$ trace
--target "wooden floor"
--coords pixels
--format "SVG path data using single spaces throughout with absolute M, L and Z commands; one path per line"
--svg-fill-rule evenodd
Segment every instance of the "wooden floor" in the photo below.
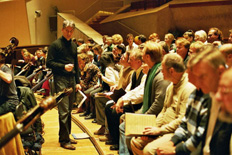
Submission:
M 78 140 L 78 144 L 75 144 L 76 150 L 70 150 L 64 149 L 59 145 L 58 138 L 58 132 L 59 128 L 58 119 L 58 112 L 56 109 L 52 109 L 44 114 L 41 118 L 45 125 L 44 130 L 45 134 L 43 135 L 45 140 L 45 142 L 42 146 L 42 155 L 53 155 L 51 154 L 58 155 L 87 155 L 97 155 L 99 154 L 90 139 L 86 139 Z M 99 141 L 99 136 L 93 135 L 93 132 L 100 128 L 100 125 L 95 124 L 97 123 L 92 123 L 92 119 L 90 120 L 86 120 L 82 117 L 79 117 L 79 114 L 73 114 L 72 117 L 82 123 L 90 132 L 90 137 L 91 137 L 95 138 L 98 144 L 102 150 L 104 155 L 117 155 L 119 151 L 113 151 L 109 150 L 110 145 L 105 145 L 105 143 Z M 73 121 L 72 124 L 72 133 L 83 133 L 83 132 Z M 74 138 L 71 136 L 70 134 L 70 138 Z

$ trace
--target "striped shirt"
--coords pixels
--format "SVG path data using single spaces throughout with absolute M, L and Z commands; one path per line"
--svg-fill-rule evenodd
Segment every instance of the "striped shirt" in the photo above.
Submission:
M 174 136 L 172 137 L 171 141 L 173 141 L 176 146 L 176 154 L 181 153 L 190 153 L 196 150 L 198 146 L 204 137 L 208 121 L 208 111 L 209 107 L 211 104 L 211 99 L 209 95 L 207 94 L 203 94 L 202 90 L 196 90 L 190 95 L 187 106 L 186 113 L 180 125 L 175 132 Z M 183 141 L 185 142 L 183 143 L 179 143 Z

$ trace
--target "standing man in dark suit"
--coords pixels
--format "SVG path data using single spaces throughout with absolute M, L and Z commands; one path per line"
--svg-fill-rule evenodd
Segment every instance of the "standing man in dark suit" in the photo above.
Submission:
M 57 93 L 61 91 L 65 88 L 71 87 L 76 90 L 81 89 L 79 78 L 78 62 L 77 57 L 77 45 L 71 40 L 73 33 L 75 29 L 75 24 L 71 21 L 65 20 L 63 23 L 62 36 L 51 44 L 48 51 L 47 62 L 47 67 L 51 68 L 54 76 L 55 91 Z M 60 146 L 66 149 L 75 150 L 75 147 L 71 144 L 77 144 L 77 142 L 69 138 L 69 134 L 71 133 L 71 114 L 72 106 L 75 101 L 75 91 L 69 96 L 64 97 L 62 101 L 58 106 L 59 118 L 59 138 Z

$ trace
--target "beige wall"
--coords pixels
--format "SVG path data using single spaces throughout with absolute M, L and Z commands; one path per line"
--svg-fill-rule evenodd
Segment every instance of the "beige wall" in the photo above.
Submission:
M 178 7 L 171 8 L 167 5 L 162 8 L 153 9 L 142 11 L 127 13 L 123 14 L 115 15 L 111 17 L 112 19 L 109 18 L 102 22 L 102 30 L 104 30 L 104 33 L 111 35 L 115 33 L 120 33 L 125 37 L 127 33 L 132 33 L 135 35 L 139 34 L 143 34 L 148 37 L 150 34 L 155 32 L 159 34 L 162 41 L 164 39 L 164 35 L 170 31 L 178 31 L 182 33 L 189 29 L 196 31 L 202 29 L 207 32 L 210 27 L 217 27 L 222 30 L 225 37 L 228 37 L 229 31 L 232 27 L 232 5 L 202 6 L 199 3 L 199 7 L 195 7 L 191 6 L 185 7 L 178 6 Z M 180 1 L 176 0 L 179 2 L 184 2 Z
M 12 37 L 16 37 L 19 41 L 19 46 L 25 45 L 29 45 L 31 43 L 30 39 L 30 35 L 28 23 L 26 8 L 24 0 L 18 0 L 20 1 L 1 2 L 0 3 L 0 20 L 1 18 L 0 27 L 0 37 L 1 35 L 0 43 L 0 47 L 4 47 L 10 44 L 8 40 Z
M 93 38 L 94 41 L 98 44 L 102 44 L 102 35 L 100 34 L 90 27 L 85 23 L 77 18 L 73 15 L 66 13 L 58 13 L 58 26 L 57 37 L 61 37 L 62 36 L 62 32 L 61 32 L 64 19 L 65 20 L 72 20 L 75 24 L 76 25 L 75 30 L 73 35 L 76 39 L 81 38 L 85 40 L 83 41 L 87 41 L 88 37 Z
M 60 12 L 71 12 L 75 14 L 78 18 L 80 15 L 80 19 L 86 19 L 90 18 L 93 14 L 95 12 L 88 12 L 84 15 L 83 16 L 83 12 L 87 12 L 85 10 L 94 5 L 94 10 L 98 9 L 95 5 L 98 1 L 102 1 L 100 0 L 88 0 L 88 4 L 86 0 L 31 0 L 26 3 L 28 15 L 28 19 L 30 28 L 31 38 L 31 43 L 34 44 L 49 44 L 56 39 L 56 33 L 50 31 L 49 18 L 49 16 L 53 16 L 57 14 L 56 13 L 54 9 L 54 5 L 58 8 Z M 35 10 L 41 10 L 42 14 L 40 18 L 35 18 Z
M 102 9 L 103 0 L 27 0 L 17 0 L 13 1 L 0 3 L 0 11 L 1 9 L 0 18 L 1 19 L 0 26 L 0 34 L 4 37 L 0 41 L 0 46 L 4 47 L 9 44 L 9 39 L 13 36 L 19 38 L 20 46 L 32 44 L 49 44 L 56 39 L 56 33 L 50 32 L 49 19 L 50 16 L 54 16 L 56 13 L 54 9 L 54 5 L 58 8 L 60 12 L 71 11 L 80 19 L 84 21 L 89 18 L 98 10 Z M 228 30 L 232 28 L 232 17 L 232 5 L 223 5 L 221 6 L 208 6 L 172 8 L 166 7 L 157 12 L 149 13 L 142 13 L 136 16 L 131 16 L 127 18 L 118 19 L 114 21 L 103 24 L 102 29 L 106 32 L 103 34 L 109 34 L 120 33 L 125 37 L 127 33 L 142 34 L 148 35 L 154 32 L 158 32 L 162 40 L 164 35 L 169 30 L 173 30 L 177 29 L 183 31 L 190 29 L 196 30 L 199 29 L 203 29 L 207 31 L 209 27 L 213 26 L 222 29 L 224 36 L 228 37 Z M 40 18 L 35 18 L 35 10 L 41 10 L 42 14 Z M 130 1 L 137 1 L 135 0 L 125 0 L 124 3 L 128 3 Z M 181 0 L 174 0 L 176 1 L 181 2 Z
M 219 6 L 210 6 L 194 7 L 170 8 L 172 17 L 175 23 L 176 28 L 182 31 L 182 32 L 187 30 L 190 29 L 194 30 L 194 31 L 202 29 L 206 31 L 207 32 L 208 31 L 210 27 L 217 27 L 222 30 L 223 33 L 225 37 L 228 37 L 229 33 L 229 31 L 232 27 L 232 5 L 223 5 Z
M 85 0 L 25 0 L 15 0 L 17 1 L 0 2 L 0 11 L 1 9 L 0 17 L 1 20 L 0 25 L 0 34 L 5 38 L 0 40 L 0 47 L 3 47 L 9 44 L 9 39 L 13 36 L 19 38 L 20 46 L 34 44 L 49 44 L 56 39 L 56 33 L 50 31 L 49 17 L 56 15 L 54 8 L 55 5 L 59 10 L 61 12 L 69 11 L 74 13 L 77 17 L 79 16 L 84 19 L 88 19 L 95 13 L 94 10 L 99 11 L 100 4 L 97 8 L 95 4 L 102 2 L 102 0 L 88 0 L 88 2 Z M 42 13 L 41 17 L 35 18 L 35 11 L 40 9 Z M 94 9 L 90 8 L 94 6 Z M 87 10 L 93 10 L 91 12 Z
M 133 16 L 119 20 L 114 21 L 105 23 L 102 24 L 102 30 L 104 30 L 104 33 L 110 35 L 114 35 L 112 34 L 117 33 L 121 34 L 125 38 L 128 33 L 131 33 L 135 35 L 143 34 L 148 37 L 150 34 L 155 32 L 159 34 L 162 40 L 164 36 L 164 34 L 166 34 L 169 29 L 174 29 L 175 27 L 173 20 L 171 17 L 171 13 L 169 8 L 167 7 L 159 11 L 154 13 L 140 14 L 142 15 Z

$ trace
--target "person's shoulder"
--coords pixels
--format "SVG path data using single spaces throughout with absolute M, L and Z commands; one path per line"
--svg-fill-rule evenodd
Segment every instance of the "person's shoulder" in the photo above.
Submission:
M 188 91 L 190 95 L 196 88 L 192 83 L 188 82 L 187 81 L 184 85 L 183 83 L 183 89 L 187 91 L 187 93 Z
M 164 80 L 163 73 L 162 75 L 161 69 L 158 73 L 157 71 L 157 75 L 156 75 L 153 80 L 153 84 L 162 86 L 163 88 L 167 88 L 168 86 L 168 84 L 169 86 L 171 82 L 167 80 Z
M 51 45 L 53 45 L 60 44 L 62 40 L 61 41 L 61 37 L 59 38 L 54 41 L 53 41 Z
M 1 69 L 4 70 L 9 70 L 11 68 L 5 64 L 4 64 Z
M 96 64 L 90 62 L 90 63 L 87 64 L 87 67 L 91 69 L 99 70 L 100 69 L 96 66 L 98 65 L 94 65 Z
M 160 67 L 162 66 L 158 67 L 155 73 L 155 75 L 154 79 L 157 79 L 162 78 L 163 79 L 162 67 Z
M 53 48 L 58 48 L 62 46 L 61 44 L 62 42 L 61 38 L 56 39 L 58 40 L 53 41 L 49 47 L 50 49 Z
M 11 72 L 11 71 L 10 67 L 5 64 L 1 67 L 1 70 L 4 72 Z
M 75 47 L 76 48 L 77 48 L 77 44 L 72 41 L 71 40 L 71 45 Z

